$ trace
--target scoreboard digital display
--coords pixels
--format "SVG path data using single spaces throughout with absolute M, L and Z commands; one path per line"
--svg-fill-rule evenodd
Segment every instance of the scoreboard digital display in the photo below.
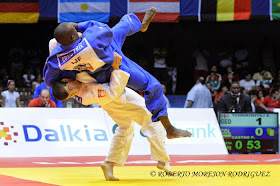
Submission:
M 219 119 L 220 128 L 228 151 L 230 153 L 237 152 L 278 152 L 278 113 L 221 113 Z

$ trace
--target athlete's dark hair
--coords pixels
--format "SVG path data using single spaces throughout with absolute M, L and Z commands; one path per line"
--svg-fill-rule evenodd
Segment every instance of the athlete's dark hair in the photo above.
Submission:
M 65 87 L 67 83 L 67 82 L 56 81 L 53 85 L 52 89 L 53 95 L 57 100 L 62 100 L 60 101 L 66 100 L 66 99 L 68 96 L 68 94 L 65 88 Z
M 59 43 L 64 46 L 68 46 L 68 45 L 72 44 L 71 41 L 72 32 L 70 28 L 69 23 L 65 22 L 64 23 L 60 23 L 55 29 L 54 32 L 54 36 L 58 43 Z

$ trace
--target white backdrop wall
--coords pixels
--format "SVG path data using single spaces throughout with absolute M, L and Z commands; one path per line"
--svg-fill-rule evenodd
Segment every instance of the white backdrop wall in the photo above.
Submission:
M 118 126 L 101 108 L 0 108 L 0 157 L 46 157 L 69 156 L 104 156 L 108 153 L 114 129 Z M 190 138 L 183 138 L 170 140 L 166 139 L 166 144 L 167 150 L 170 155 L 200 155 L 223 154 L 228 154 L 215 114 L 213 109 L 188 109 L 172 108 L 168 110 L 170 119 L 175 127 L 191 131 L 194 135 Z M 129 155 L 149 155 L 151 150 L 145 136 L 140 131 L 141 126 L 135 124 L 135 133 L 131 149 Z

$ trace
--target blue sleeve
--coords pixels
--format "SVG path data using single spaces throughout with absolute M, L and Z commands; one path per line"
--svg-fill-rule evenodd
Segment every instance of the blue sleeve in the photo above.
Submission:
M 55 99 L 57 101 L 55 101 L 57 108 L 63 108 L 63 102 L 59 100 Z
M 36 90 L 35 88 L 33 99 L 38 98 L 40 94 L 41 90 L 41 88 L 40 84 L 37 88 L 36 86 Z
M 47 86 L 52 87 L 55 81 L 58 81 L 64 78 L 68 78 L 75 79 L 76 77 L 76 72 L 74 71 L 70 71 L 60 70 L 57 64 L 53 63 L 51 60 L 47 60 L 47 62 L 46 62 L 43 70 L 43 74 L 44 80 Z M 56 67 L 57 65 L 57 69 Z
M 108 28 L 110 29 L 110 27 L 106 24 L 99 22 L 91 20 L 92 21 L 87 21 L 78 23 L 78 31 L 80 32 L 84 32 L 89 28 L 94 26 Z
M 87 21 L 78 24 L 78 31 L 82 31 L 83 33 L 83 38 L 85 37 L 89 42 L 91 46 L 94 50 L 99 58 L 106 63 L 105 66 L 106 70 L 113 63 L 114 59 L 114 50 L 111 45 L 110 45 L 113 39 L 113 33 L 111 29 L 108 25 L 94 21 Z

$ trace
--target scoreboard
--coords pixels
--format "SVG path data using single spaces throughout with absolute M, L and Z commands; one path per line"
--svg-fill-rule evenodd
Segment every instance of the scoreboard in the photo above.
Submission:
M 220 128 L 228 151 L 229 153 L 236 152 L 246 152 L 244 153 L 251 152 L 278 152 L 278 113 L 221 113 L 219 119 Z

